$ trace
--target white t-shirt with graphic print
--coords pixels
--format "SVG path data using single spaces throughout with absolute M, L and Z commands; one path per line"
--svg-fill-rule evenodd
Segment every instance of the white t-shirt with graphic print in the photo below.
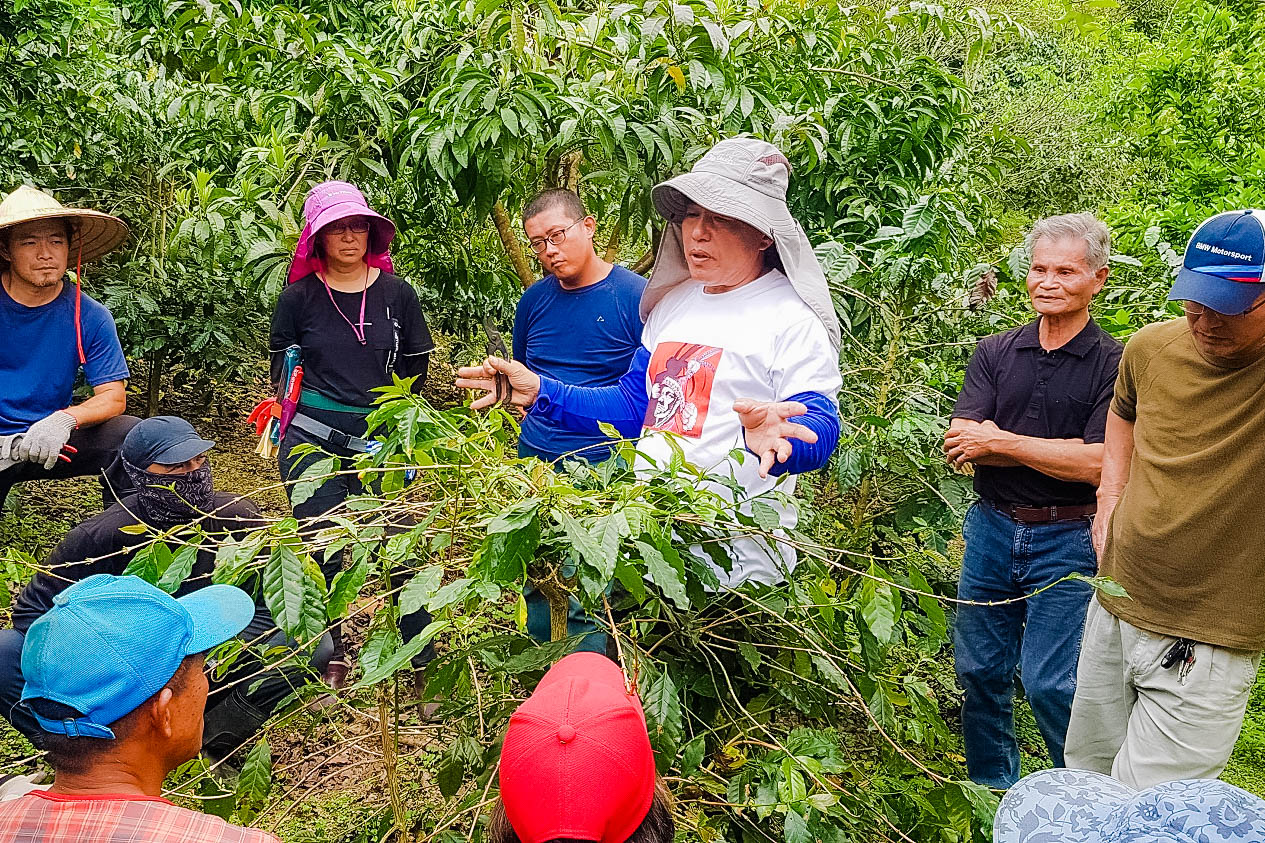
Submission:
M 819 392 L 834 400 L 841 385 L 838 357 L 824 326 L 782 272 L 775 270 L 729 293 L 705 293 L 701 283 L 687 281 L 667 293 L 647 318 L 641 340 L 652 355 L 646 380 L 650 402 L 637 450 L 664 467 L 673 455 L 663 431 L 676 432 L 686 460 L 707 472 L 732 476 L 748 494 L 740 507 L 749 514 L 751 499 L 775 489 L 788 495 L 794 491 L 795 476 L 760 478 L 757 458 L 749 453 L 740 464 L 729 452 L 746 447 L 739 416 L 732 409 L 735 400 L 780 401 L 802 392 Z M 750 580 L 766 583 L 780 582 L 796 563 L 794 548 L 779 542 L 776 554 L 764 541 L 738 537 L 727 544 L 733 571 L 716 570 L 722 584 L 732 586 Z M 763 500 L 779 512 L 784 528 L 795 526 L 795 511 L 769 496 Z M 717 482 L 708 485 L 731 500 L 732 491 Z

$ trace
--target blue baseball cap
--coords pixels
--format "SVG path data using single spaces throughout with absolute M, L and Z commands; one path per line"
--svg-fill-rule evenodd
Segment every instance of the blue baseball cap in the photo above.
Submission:
M 1213 779 L 1186 780 L 1163 783 L 1139 792 L 1104 774 L 1060 768 L 1033 773 L 1010 788 L 1001 802 L 994 821 L 994 843 L 1242 843 L 1265 840 L 1265 800 L 1229 784 Z
M 138 468 L 145 469 L 151 464 L 177 465 L 200 455 L 214 447 L 215 443 L 200 437 L 189 422 L 181 418 L 172 416 L 157 416 L 142 420 L 131 429 L 125 437 L 121 449 L 121 455 L 125 461 Z
M 1167 298 L 1173 301 L 1193 301 L 1225 315 L 1236 315 L 1247 311 L 1265 289 L 1265 212 L 1249 209 L 1226 212 L 1208 219 L 1197 228 L 1186 249 L 1182 267 Z
M 238 635 L 254 617 L 255 605 L 249 594 L 231 585 L 212 585 L 176 599 L 138 577 L 97 574 L 78 582 L 54 597 L 54 606 L 29 627 L 22 650 L 21 670 L 26 683 L 20 700 L 44 699 L 61 703 L 81 713 L 83 717 L 51 720 L 26 706 L 44 731 L 76 737 L 115 738 L 109 725 L 139 707 L 168 683 L 187 656 L 204 652 Z

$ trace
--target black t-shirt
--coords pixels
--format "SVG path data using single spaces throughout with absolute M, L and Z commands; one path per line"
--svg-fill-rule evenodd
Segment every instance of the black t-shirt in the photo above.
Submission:
M 96 574 L 122 575 L 135 554 L 134 548 L 150 541 L 151 536 L 126 534 L 122 529 L 141 523 L 132 513 L 137 512 L 136 495 L 131 495 L 73 528 L 50 554 L 45 567 L 50 573 L 38 572 L 16 599 L 12 614 L 14 629 L 25 633 L 32 623 L 52 607 L 54 597 L 74 583 Z M 213 508 L 216 516 L 200 522 L 208 537 L 208 545 L 200 548 L 190 575 L 176 592 L 176 596 L 182 596 L 210 584 L 215 562 L 216 547 L 210 541 L 215 538 L 241 534 L 264 524 L 260 509 L 252 502 L 227 493 L 215 493 Z
M 976 421 L 992 420 L 1000 429 L 1027 436 L 1056 439 L 1081 439 L 1088 443 L 1104 442 L 1106 416 L 1113 392 L 1123 346 L 1091 320 L 1078 335 L 1060 348 L 1047 352 L 1040 346 L 1039 320 L 980 340 L 966 372 L 964 384 L 951 416 Z M 1094 485 L 1060 480 L 1025 466 L 1001 467 L 975 466 L 974 485 L 977 494 L 995 503 L 1040 506 L 1087 504 L 1095 501 Z
M 272 355 L 271 377 L 274 385 L 281 379 L 284 368 L 284 351 L 295 343 L 302 348 L 303 386 L 347 405 L 370 407 L 379 396 L 371 390 L 391 384 L 391 371 L 403 378 L 418 376 L 415 391 L 425 381 L 430 353 L 435 346 L 423 316 L 415 289 L 399 277 L 383 271 L 369 287 L 365 299 L 365 344 L 361 344 L 350 323 L 359 326 L 362 294 L 330 291 L 314 273 L 291 284 L 280 294 L 273 316 L 270 343 Z

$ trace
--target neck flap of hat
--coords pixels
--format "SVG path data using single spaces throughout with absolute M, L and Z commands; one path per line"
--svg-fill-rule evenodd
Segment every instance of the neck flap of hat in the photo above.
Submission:
M 657 185 L 652 194 L 656 209 L 667 222 L 658 247 L 654 267 L 639 307 L 644 320 L 670 290 L 690 279 L 685 257 L 681 222 L 688 203 L 693 202 L 713 212 L 745 222 L 773 239 L 784 271 L 798 295 L 820 319 L 836 351 L 841 345 L 840 327 L 826 279 L 805 231 L 791 214 L 785 199 L 791 164 L 776 146 L 754 138 L 737 138 L 720 141 L 695 164 L 691 171 Z
M 396 232 L 394 224 L 370 208 L 361 191 L 349 182 L 327 181 L 314 186 L 306 197 L 304 211 L 304 226 L 300 235 L 288 274 L 287 283 L 293 283 L 313 273 L 325 273 L 325 263 L 317 251 L 317 237 L 321 228 L 349 216 L 369 217 L 371 228 L 365 264 L 391 274 L 395 271 L 388 247 Z

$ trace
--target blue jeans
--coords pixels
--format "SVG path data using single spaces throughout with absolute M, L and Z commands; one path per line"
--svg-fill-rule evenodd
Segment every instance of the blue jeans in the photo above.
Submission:
M 1075 688 L 1076 667 L 1092 586 L 1068 580 L 1024 601 L 997 606 L 960 605 L 954 623 L 955 670 L 964 694 L 962 717 L 968 773 L 973 782 L 1006 789 L 1020 778 L 1020 755 L 1014 732 L 1013 703 L 1017 667 L 1021 672 L 1023 686 L 1054 766 L 1064 766 L 1063 751 Z M 1096 572 L 1096 557 L 1091 544 L 1089 519 L 1029 525 L 1017 522 L 982 500 L 969 509 L 963 527 L 965 550 L 958 590 L 959 599 L 984 602 L 1023 598 L 1075 571 L 1092 577 Z

